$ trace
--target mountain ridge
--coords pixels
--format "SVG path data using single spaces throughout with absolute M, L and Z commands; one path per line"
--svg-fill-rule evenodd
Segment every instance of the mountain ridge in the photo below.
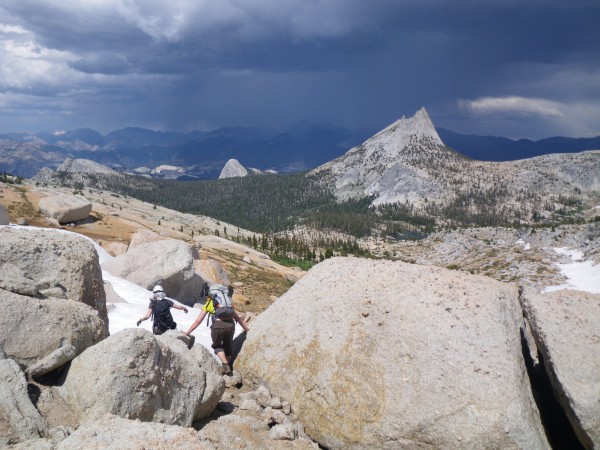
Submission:
M 255 167 L 260 170 L 274 169 L 278 172 L 295 172 L 309 170 L 335 159 L 373 135 L 372 131 L 346 128 L 325 123 L 300 122 L 285 128 L 273 129 L 229 126 L 210 131 L 174 132 L 156 131 L 138 127 L 128 127 L 103 135 L 89 128 L 57 132 L 0 134 L 0 170 L 24 177 L 31 177 L 44 167 L 55 169 L 66 159 L 89 159 L 118 170 L 130 170 L 143 166 L 152 168 L 161 165 L 173 165 L 184 167 L 184 178 L 216 179 L 227 160 L 236 159 L 247 167 Z M 458 152 L 475 159 L 500 161 L 517 159 L 551 153 L 570 153 L 600 148 L 600 138 L 576 138 L 554 137 L 537 141 L 521 140 L 515 141 L 507 138 L 462 135 L 443 128 L 435 128 L 432 124 L 425 128 L 436 130 L 437 138 Z M 393 127 L 403 120 L 402 118 L 388 126 Z
M 600 136 L 585 138 L 577 138 L 557 136 L 537 140 L 521 139 L 516 140 L 499 136 L 486 136 L 461 134 L 438 126 L 436 129 L 442 140 L 450 147 L 471 158 L 484 161 L 507 161 L 518 160 L 553 153 L 575 153 L 583 151 L 600 149 Z

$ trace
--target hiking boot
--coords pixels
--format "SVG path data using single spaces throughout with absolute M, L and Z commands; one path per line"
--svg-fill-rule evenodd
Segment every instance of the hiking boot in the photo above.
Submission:
M 233 373 L 231 368 L 229 365 L 229 364 L 222 363 L 222 370 L 224 375 L 232 375 L 232 373 Z

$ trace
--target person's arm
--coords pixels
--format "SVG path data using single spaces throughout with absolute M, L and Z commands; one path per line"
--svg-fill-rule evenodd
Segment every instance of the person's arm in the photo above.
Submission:
M 151 317 L 152 313 L 152 309 L 150 308 L 149 307 L 145 315 L 138 320 L 137 325 L 138 326 L 144 321 Z
M 200 325 L 207 313 L 207 311 L 203 309 L 200 313 L 196 320 L 195 320 L 189 328 L 184 334 L 184 335 L 188 336 Z
M 234 310 L 233 318 L 241 325 L 245 332 L 249 332 L 249 328 L 245 322 L 241 318 L 238 314 L 237 311 Z
M 181 305 L 175 304 L 173 304 L 173 308 L 180 310 L 183 310 L 186 314 L 188 313 L 188 309 L 185 307 Z

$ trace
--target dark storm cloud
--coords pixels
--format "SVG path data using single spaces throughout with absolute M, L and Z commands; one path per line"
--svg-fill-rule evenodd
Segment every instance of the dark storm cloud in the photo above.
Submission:
M 600 4 L 583 0 L 524 2 L 519 1 L 363 0 L 223 0 L 219 2 L 176 0 L 91 0 L 84 2 L 59 2 L 48 0 L 5 0 L 0 8 L 0 54 L 7 63 L 0 70 L 0 104 L 25 107 L 32 102 L 18 101 L 8 92 L 32 96 L 56 97 L 66 112 L 63 127 L 89 126 L 105 130 L 130 125 L 176 128 L 205 127 L 233 124 L 268 125 L 301 120 L 323 120 L 349 126 L 382 126 L 425 105 L 438 125 L 455 127 L 456 131 L 529 136 L 600 132 L 600 91 L 598 84 L 600 69 Z M 86 124 L 76 122 L 77 117 L 85 118 Z
M 89 54 L 69 64 L 71 68 L 82 72 L 91 74 L 95 73 L 110 74 L 122 74 L 130 71 L 131 67 L 126 58 L 112 53 L 106 53 L 102 52 L 97 54 Z

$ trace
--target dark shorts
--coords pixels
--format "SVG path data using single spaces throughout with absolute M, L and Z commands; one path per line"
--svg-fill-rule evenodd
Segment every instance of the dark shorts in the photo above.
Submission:
M 228 358 L 232 355 L 233 340 L 235 329 L 235 324 L 231 322 L 219 320 L 215 320 L 212 325 L 211 329 L 212 347 L 215 353 L 224 352 Z

